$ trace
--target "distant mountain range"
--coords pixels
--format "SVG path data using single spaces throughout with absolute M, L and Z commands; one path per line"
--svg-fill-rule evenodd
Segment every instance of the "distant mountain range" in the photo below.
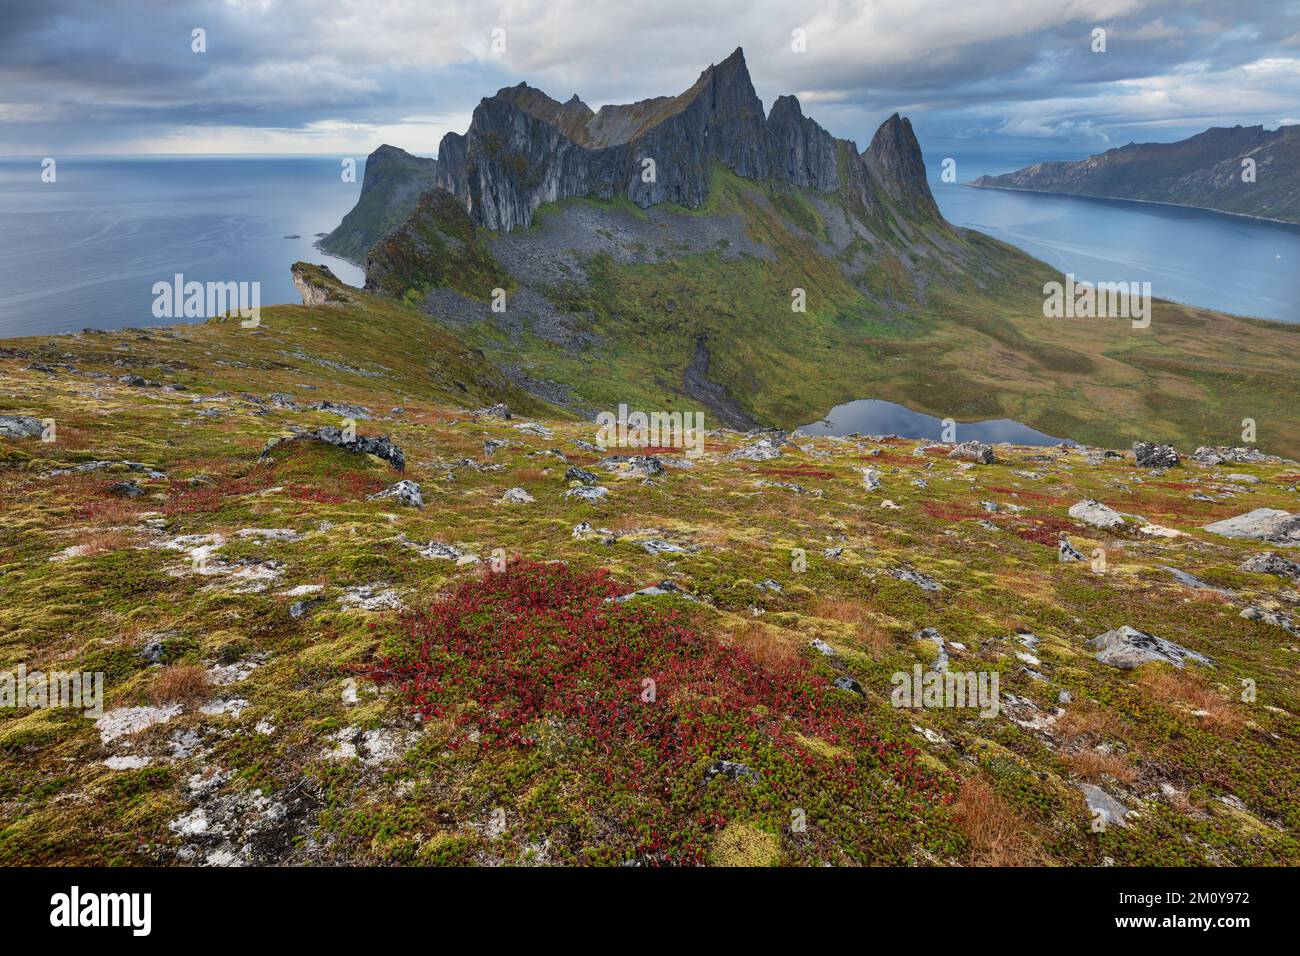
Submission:
M 1077 162 L 1045 162 L 998 176 L 983 176 L 970 184 L 976 186 L 1179 204 L 1263 218 L 1300 223 L 1300 126 L 1290 125 L 1269 132 L 1261 126 L 1212 129 L 1175 143 L 1129 144 Z

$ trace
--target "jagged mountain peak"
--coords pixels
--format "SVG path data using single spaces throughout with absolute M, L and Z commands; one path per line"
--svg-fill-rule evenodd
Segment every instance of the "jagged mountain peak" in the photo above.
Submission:
M 878 128 L 864 156 L 869 166 L 879 175 L 886 190 L 897 198 L 911 198 L 937 210 L 926 179 L 926 173 L 921 149 L 909 119 L 895 112 Z
M 544 203 L 579 196 L 608 200 L 623 196 L 643 207 L 669 202 L 694 208 L 706 201 L 712 164 L 717 163 L 743 178 L 758 181 L 774 180 L 827 193 L 842 192 L 858 209 L 874 209 L 885 195 L 911 210 L 924 204 L 926 214 L 938 214 L 924 180 L 924 166 L 910 123 L 896 114 L 881 127 L 867 152 L 860 154 L 851 141 L 837 139 L 804 112 L 796 96 L 779 96 L 765 116 L 740 46 L 727 57 L 705 68 L 691 86 L 678 94 L 603 106 L 595 112 L 575 93 L 564 103 L 523 81 L 480 100 L 466 134 L 448 133 L 440 143 L 434 183 L 459 198 L 477 225 L 504 231 L 531 224 L 534 211 Z

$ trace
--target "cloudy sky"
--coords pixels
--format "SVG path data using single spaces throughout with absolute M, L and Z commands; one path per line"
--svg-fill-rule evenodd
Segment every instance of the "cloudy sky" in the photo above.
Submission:
M 926 152 L 961 148 L 1052 157 L 1082 156 L 1131 141 L 1172 141 L 1213 125 L 1300 123 L 1300 1 L 1096 0 L 540 0 L 0 0 L 0 156 L 112 153 L 367 153 L 382 141 L 432 156 L 444 131 L 463 131 L 479 98 L 523 79 L 562 100 L 576 92 L 593 107 L 682 91 L 703 69 L 741 45 L 763 103 L 792 91 L 824 126 L 865 146 L 881 119 L 896 110 L 911 116 Z M 1094 28 L 1106 29 L 1106 52 L 1092 52 Z M 194 29 L 205 30 L 207 52 L 192 52 Z M 792 50 L 794 30 L 804 30 L 806 50 Z M 496 29 L 504 30 L 504 52 L 492 49 Z

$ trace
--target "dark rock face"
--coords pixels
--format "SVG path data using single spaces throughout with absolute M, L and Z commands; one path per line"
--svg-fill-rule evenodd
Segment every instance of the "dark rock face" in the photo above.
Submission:
M 864 156 L 865 161 L 886 192 L 901 202 L 937 215 L 937 208 L 927 183 L 924 163 L 919 145 L 909 120 L 895 113 L 878 129 Z
M 779 97 L 766 118 L 747 71 L 742 51 L 737 49 L 728 59 L 705 70 L 693 86 L 680 95 L 591 110 L 575 96 L 563 104 L 522 83 L 481 100 L 466 134 L 446 134 L 440 146 L 435 182 L 465 204 L 475 224 L 503 232 L 531 224 L 534 211 L 542 204 L 575 195 L 609 200 L 622 195 L 643 207 L 670 202 L 693 208 L 703 204 L 708 194 L 711 162 L 716 161 L 742 177 L 759 181 L 772 179 L 823 191 L 846 191 L 863 206 L 873 206 L 878 187 L 909 207 L 923 206 L 937 213 L 924 178 L 924 165 L 910 124 L 896 115 L 881 128 L 867 153 L 859 154 L 854 143 L 836 138 L 803 114 L 794 96 Z M 648 176 L 646 160 L 654 160 L 654 176 Z
M 793 96 L 788 95 L 777 98 L 768 116 L 767 127 L 769 149 L 768 166 L 771 176 L 796 185 L 830 192 L 839 188 L 837 140 L 815 122 L 803 115 L 798 100 Z M 850 151 L 856 156 L 856 146 L 849 142 Z
M 1149 442 L 1134 442 L 1133 451 L 1136 463 L 1139 467 L 1158 468 L 1165 468 L 1179 465 L 1180 459 L 1178 455 L 1171 446 Z

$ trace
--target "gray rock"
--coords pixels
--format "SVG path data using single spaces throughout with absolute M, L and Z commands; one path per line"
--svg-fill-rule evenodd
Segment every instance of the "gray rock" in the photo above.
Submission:
M 1171 445 L 1140 441 L 1134 443 L 1132 448 L 1136 463 L 1139 467 L 1152 468 L 1166 468 L 1179 465 L 1181 459 Z
M 656 476 L 662 474 L 664 470 L 662 462 L 657 456 L 610 456 L 599 462 L 597 466 L 619 475 L 644 478 Z
M 369 500 L 393 499 L 400 505 L 419 509 L 423 507 L 423 502 L 420 484 L 413 481 L 403 479 L 386 490 L 369 496 Z
M 1249 620 L 1255 620 L 1281 628 L 1294 635 L 1298 634 L 1293 620 L 1290 615 L 1282 612 L 1274 612 L 1252 605 L 1247 607 L 1241 612 L 1240 617 Z
M 1086 524 L 1107 530 L 1118 528 L 1124 526 L 1126 522 L 1124 516 L 1102 503 L 1091 499 L 1087 499 L 1071 506 L 1068 511 L 1069 515 Z
M 41 420 L 30 416 L 0 416 L 0 437 L 15 439 L 20 438 L 36 438 L 41 436 L 43 429 Z
M 516 487 L 507 490 L 500 500 L 502 503 L 525 504 L 531 503 L 535 501 L 534 497 L 521 488 Z
M 745 764 L 728 760 L 717 760 L 706 769 L 703 778 L 703 783 L 706 784 L 715 778 L 720 776 L 733 781 L 743 779 L 754 783 L 758 778 L 758 774 Z
M 1098 661 L 1122 669 L 1132 669 L 1149 662 L 1164 661 L 1182 669 L 1186 660 L 1205 665 L 1213 665 L 1212 659 L 1167 640 L 1125 625 L 1100 635 L 1088 642 L 1088 646 L 1098 651 L 1095 656 Z
M 564 495 L 565 499 L 575 499 L 592 503 L 596 502 L 607 496 L 609 492 L 607 488 L 603 486 L 588 486 L 584 485 L 570 489 Z
M 777 433 L 769 435 L 764 435 L 753 442 L 734 451 L 727 456 L 729 460 L 740 460 L 763 461 L 771 460 L 781 457 L 782 453 L 780 447 L 785 441 L 785 433 Z
M 658 585 L 652 586 L 610 599 L 620 604 L 638 597 L 651 597 L 669 595 L 674 595 L 692 601 L 697 601 L 695 597 L 687 593 L 674 582 L 670 580 L 664 580 Z
M 928 591 L 938 591 L 944 589 L 941 584 L 928 576 L 909 567 L 898 567 L 900 568 L 889 569 L 886 573 L 899 580 L 915 584 L 923 590 Z
M 834 679 L 833 686 L 839 689 L 856 695 L 865 699 L 866 694 L 859 682 L 852 677 L 841 676 Z
M 1090 784 L 1080 784 L 1079 787 L 1085 798 L 1088 808 L 1094 815 L 1099 813 L 1106 825 L 1112 825 L 1125 826 L 1125 819 L 1129 812 L 1125 806 L 1096 785 Z
M 1257 449 L 1244 447 L 1210 446 L 1201 446 L 1191 455 L 1191 459 L 1199 464 L 1212 466 L 1227 463 L 1246 463 L 1250 464 L 1276 462 L 1282 460 L 1274 456 L 1266 455 Z
M 594 485 L 598 483 L 599 479 L 597 475 L 591 472 L 576 466 L 570 466 L 564 476 L 564 481 L 568 482 L 576 480 L 585 485 Z
M 959 444 L 948 453 L 949 458 L 969 460 L 981 464 L 992 464 L 998 461 L 991 446 L 980 441 L 970 440 Z
M 351 440 L 347 439 L 342 431 L 331 426 L 325 426 L 313 431 L 303 432 L 284 438 L 273 438 L 268 441 L 261 454 L 262 459 L 268 458 L 271 451 L 280 445 L 295 441 L 318 441 L 356 453 L 373 455 L 387 461 L 399 472 L 404 471 L 404 454 L 400 448 L 389 440 L 387 436 L 376 438 L 367 436 L 355 435 Z
M 128 481 L 117 482 L 110 485 L 107 490 L 109 494 L 132 499 L 140 498 L 146 494 L 145 489 L 141 487 L 133 480 L 126 480 Z
M 1071 562 L 1076 562 L 1085 560 L 1084 555 L 1076 549 L 1063 534 L 1058 541 L 1058 561 L 1062 563 Z
M 1240 566 L 1241 570 L 1254 573 L 1265 573 L 1300 580 L 1300 564 L 1291 561 L 1274 552 L 1269 551 L 1254 555 Z
M 1276 509 L 1258 508 L 1248 513 L 1206 525 L 1203 530 L 1222 536 L 1232 538 L 1257 540 L 1288 547 L 1300 547 L 1300 515 Z

